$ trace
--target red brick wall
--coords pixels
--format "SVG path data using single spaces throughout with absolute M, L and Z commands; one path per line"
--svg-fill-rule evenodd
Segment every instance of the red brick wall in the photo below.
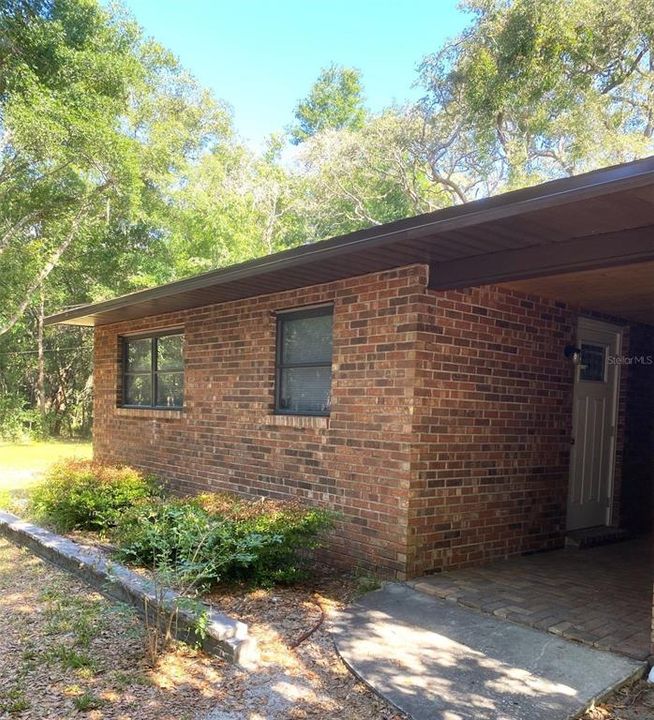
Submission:
M 487 286 L 462 290 L 427 293 L 419 320 L 416 379 L 415 438 L 409 523 L 409 575 L 414 575 L 442 569 L 477 564 L 516 554 L 558 547 L 563 543 L 567 497 L 574 369 L 563 353 L 564 345 L 574 341 L 578 311 L 561 303 L 531 297 L 499 287 Z M 624 398 L 623 391 L 617 441 L 619 459 L 623 434 Z M 619 471 L 618 467 L 616 501 L 619 496 Z
M 310 288 L 97 328 L 95 338 L 95 457 L 102 461 L 122 461 L 150 470 L 171 481 L 179 491 L 232 490 L 246 494 L 301 498 L 334 508 L 344 515 L 334 541 L 334 556 L 369 564 L 402 575 L 406 561 L 411 445 L 411 424 L 415 363 L 415 320 L 419 298 L 425 293 L 426 269 L 420 265 Z M 275 310 L 333 301 L 334 305 L 334 340 L 332 410 L 330 419 L 274 417 Z M 183 325 L 185 336 L 185 409 L 181 412 L 117 409 L 119 336 L 123 333 Z
M 574 340 L 578 311 L 557 302 L 533 298 L 495 286 L 437 293 L 427 290 L 427 267 L 410 267 L 284 293 L 96 328 L 94 453 L 99 460 L 127 462 L 158 473 L 180 491 L 231 490 L 246 494 L 300 498 L 340 510 L 343 519 L 333 541 L 333 557 L 350 563 L 358 561 L 399 577 L 483 562 L 513 554 L 561 546 L 565 522 L 573 382 L 573 366 L 563 357 L 563 347 Z M 273 416 L 275 340 L 275 310 L 334 302 L 334 351 L 331 418 L 297 418 Z M 186 339 L 185 410 L 180 412 L 118 409 L 120 334 L 183 325 Z M 618 433 L 623 437 L 622 412 Z

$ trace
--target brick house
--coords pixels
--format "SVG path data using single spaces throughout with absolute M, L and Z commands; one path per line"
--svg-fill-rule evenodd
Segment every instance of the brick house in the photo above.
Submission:
M 654 323 L 654 157 L 372 228 L 52 316 L 47 322 L 95 326 L 94 454 L 98 460 L 126 462 L 158 473 L 182 493 L 219 489 L 275 497 L 297 497 L 340 510 L 342 521 L 329 550 L 335 561 L 368 564 L 400 579 L 563 546 L 567 534 L 600 527 L 650 531 L 653 492 Z

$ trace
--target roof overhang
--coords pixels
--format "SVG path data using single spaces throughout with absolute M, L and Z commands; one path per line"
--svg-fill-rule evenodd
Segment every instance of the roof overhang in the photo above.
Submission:
M 508 281 L 654 260 L 654 157 L 649 158 L 527 188 L 348 234 L 102 302 L 77 307 L 47 317 L 46 324 L 101 325 L 308 286 L 416 263 L 430 264 L 430 287 L 440 289 Z

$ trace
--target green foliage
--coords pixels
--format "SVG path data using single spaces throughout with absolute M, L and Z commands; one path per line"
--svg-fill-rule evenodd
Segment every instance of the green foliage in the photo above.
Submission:
M 325 533 L 333 526 L 334 514 L 323 509 L 305 506 L 296 502 L 264 499 L 248 500 L 232 494 L 213 493 L 201 495 L 196 500 L 204 510 L 214 517 L 222 518 L 233 524 L 236 533 L 242 537 L 253 536 L 266 539 L 259 548 L 255 558 L 244 568 L 235 567 L 232 577 L 237 579 L 251 580 L 259 584 L 292 582 L 301 578 L 306 571 L 304 552 L 319 547 Z
M 0 713 L 7 713 L 8 715 L 21 714 L 30 707 L 30 703 L 27 697 L 24 687 L 18 684 L 14 685 L 8 685 L 4 688 L 0 690 Z
M 73 699 L 73 704 L 76 709 L 81 712 L 86 712 L 92 710 L 99 709 L 105 703 L 102 699 L 87 690 L 80 695 L 75 696 Z
M 41 437 L 41 427 L 37 411 L 27 406 L 23 397 L 17 392 L 0 395 L 0 440 L 19 441 Z
M 43 358 L 43 375 L 44 413 L 38 411 L 38 357 L 34 349 L 37 344 L 37 318 L 31 309 L 12 329 L 0 337 L 0 439 L 9 440 L 39 439 L 49 437 L 89 437 L 92 423 L 92 335 L 80 327 L 52 328 L 45 339 Z
M 148 38 L 123 8 L 96 0 L 6 0 L 0 4 L 0 394 L 0 437 L 88 435 L 92 421 L 91 338 L 83 329 L 47 328 L 40 338 L 43 315 L 65 307 L 98 300 L 329 237 L 557 177 L 654 154 L 654 4 L 649 0 L 471 0 L 462 3 L 472 20 L 467 30 L 423 59 L 419 77 L 425 95 L 419 103 L 366 113 L 360 72 L 334 64 L 323 70 L 295 111 L 295 125 L 285 134 L 274 135 L 260 154 L 243 145 L 234 133 L 228 109 L 200 87 L 167 50 Z
M 486 157 L 505 188 L 518 187 L 558 176 L 572 174 L 646 155 L 653 151 L 651 106 L 654 100 L 654 64 L 651 50 L 654 40 L 654 5 L 648 0 L 618 0 L 608 3 L 598 0 L 469 0 L 463 7 L 474 14 L 474 22 L 468 31 L 438 52 L 425 58 L 421 71 L 422 80 L 428 92 L 425 105 L 429 121 L 448 115 L 457 117 L 462 135 L 467 136 L 482 157 Z
M 86 668 L 92 671 L 95 669 L 95 664 L 92 658 L 87 654 L 78 652 L 73 648 L 62 644 L 54 646 L 48 653 L 47 658 L 50 661 L 58 661 L 64 669 L 71 669 L 76 670 Z
M 151 478 L 130 467 L 122 466 L 109 466 L 91 462 L 74 460 L 57 463 L 46 474 L 43 480 L 30 491 L 30 511 L 34 516 L 44 519 L 59 530 L 64 532 L 76 529 L 105 531 L 114 526 L 122 513 L 138 501 L 152 497 L 160 491 Z
M 206 587 L 222 581 L 244 580 L 257 584 L 296 581 L 305 570 L 301 552 L 319 545 L 322 533 L 330 527 L 332 517 L 325 511 L 269 501 L 252 502 L 226 495 L 206 495 L 195 498 L 164 499 L 142 502 L 129 509 L 120 517 L 115 532 L 120 559 L 170 573 L 177 583 L 187 586 Z
M 345 129 L 356 130 L 361 128 L 364 124 L 366 114 L 363 104 L 363 97 L 360 71 L 333 64 L 321 71 L 318 78 L 312 87 L 307 97 L 298 104 L 295 111 L 296 124 L 291 130 L 292 143 L 298 144 L 320 132 L 327 129 L 338 130 Z
M 23 408 L 41 410 L 33 435 L 88 434 L 90 423 L 90 338 L 77 331 L 49 330 L 45 335 L 43 368 L 37 361 L 37 331 L 43 314 L 68 305 L 88 302 L 169 278 L 169 262 L 162 240 L 172 190 L 189 164 L 203 152 L 231 140 L 230 118 L 226 109 L 204 92 L 167 51 L 143 36 L 140 29 L 121 9 L 92 0 L 15 0 L 0 4 L 0 277 L 0 396 L 11 387 L 12 405 L 1 410 L 0 423 L 9 429 L 3 434 L 17 435 L 16 426 L 28 427 L 29 419 L 17 418 Z M 46 308 L 39 303 L 43 292 Z

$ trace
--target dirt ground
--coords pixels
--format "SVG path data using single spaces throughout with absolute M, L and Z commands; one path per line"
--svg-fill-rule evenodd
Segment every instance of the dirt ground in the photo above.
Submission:
M 210 598 L 220 609 L 248 623 L 261 648 L 262 666 L 250 675 L 220 660 L 181 646 L 163 655 L 154 668 L 147 665 L 142 624 L 129 608 L 109 601 L 74 578 L 0 538 L 0 718 L 45 719 L 85 717 L 94 720 L 300 720 L 310 718 L 349 720 L 401 720 L 402 716 L 352 677 L 336 654 L 326 628 L 330 613 L 352 597 L 365 580 L 327 573 L 303 587 L 248 591 L 241 588 L 223 589 Z M 617 692 L 609 701 L 587 712 L 583 720 L 642 720 L 654 718 L 654 687 L 642 682 Z M 309 638 L 301 639 L 319 624 Z
M 247 674 L 224 662 L 183 647 L 164 655 L 153 669 L 145 661 L 143 632 L 139 621 L 129 608 L 110 602 L 74 578 L 0 538 L 0 718 L 47 719 L 75 718 L 127 720 L 194 720 L 209 717 L 221 720 L 258 720 L 320 718 L 347 720 L 398 720 L 401 716 L 354 679 L 339 660 L 323 625 L 295 651 L 287 645 L 316 623 L 322 613 L 309 590 L 257 591 L 244 596 L 234 593 L 221 596 L 223 608 L 253 623 L 252 630 L 261 645 L 263 664 L 255 673 Z M 334 595 L 351 591 L 334 581 L 325 590 Z M 334 597 L 321 600 L 327 612 L 338 603 Z
M 617 692 L 606 702 L 587 712 L 582 720 L 652 720 L 654 716 L 654 685 L 641 681 L 631 686 L 623 688 Z

